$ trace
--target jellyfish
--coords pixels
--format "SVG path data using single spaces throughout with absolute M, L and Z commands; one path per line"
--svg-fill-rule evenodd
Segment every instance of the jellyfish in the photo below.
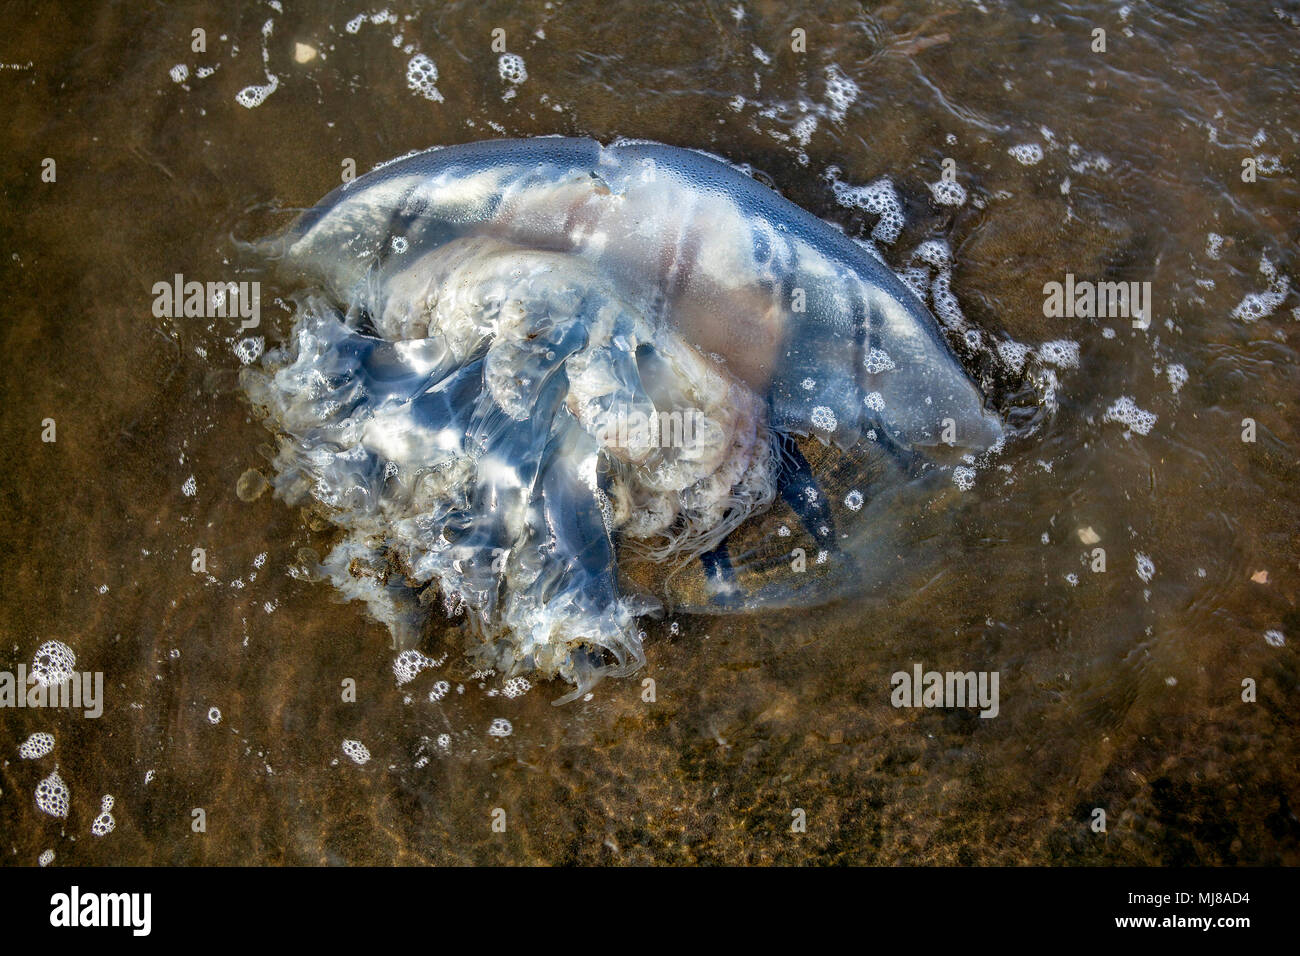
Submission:
M 669 609 L 686 613 L 749 613 L 814 605 L 882 582 L 880 544 L 901 491 L 934 485 L 946 462 L 969 461 L 1003 441 L 1004 424 L 950 348 L 937 321 L 908 285 L 863 246 L 720 158 L 651 142 L 545 137 L 445 146 L 403 157 L 341 186 L 259 248 L 296 292 L 288 338 L 243 373 L 245 391 L 278 439 L 272 485 L 289 502 L 312 501 L 341 532 L 319 569 L 348 598 L 363 600 L 404 650 L 430 637 L 436 601 L 457 621 L 470 659 L 501 674 L 563 679 L 573 700 L 604 676 L 626 676 L 645 664 L 640 618 Z

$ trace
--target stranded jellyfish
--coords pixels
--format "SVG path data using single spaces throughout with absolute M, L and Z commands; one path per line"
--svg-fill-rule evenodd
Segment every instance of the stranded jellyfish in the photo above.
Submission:
M 431 150 L 393 161 L 337 189 L 265 246 L 283 280 L 299 288 L 290 336 L 244 376 L 245 390 L 279 440 L 273 482 L 280 498 L 316 504 L 342 534 L 319 568 L 346 597 L 363 600 L 405 650 L 430 636 L 435 601 L 458 619 L 467 654 L 501 674 L 561 678 L 574 685 L 569 700 L 606 675 L 628 675 L 645 661 L 637 619 L 664 609 L 722 614 L 815 604 L 882 581 L 880 547 L 899 493 L 999 443 L 1004 430 L 917 294 L 869 250 L 727 163 L 701 153 L 642 141 L 613 144 L 557 137 L 486 142 Z

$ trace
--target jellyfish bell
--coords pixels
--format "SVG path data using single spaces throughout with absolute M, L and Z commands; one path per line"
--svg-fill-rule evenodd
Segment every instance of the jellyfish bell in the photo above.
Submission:
M 496 141 L 435 149 L 390 163 L 335 190 L 272 243 L 282 274 L 305 286 L 289 340 L 244 376 L 247 390 L 280 438 L 275 487 L 284 498 L 314 497 L 346 536 L 322 567 L 347 595 L 365 600 L 401 644 L 417 641 L 426 605 L 413 595 L 434 589 L 465 616 L 469 654 L 508 676 L 527 672 L 571 681 L 576 696 L 605 674 L 628 674 L 644 661 L 636 619 L 663 604 L 696 612 L 749 611 L 814 603 L 880 583 L 880 543 L 905 544 L 906 522 L 889 512 L 904 489 L 934 488 L 938 460 L 977 456 L 1002 441 L 1003 425 L 946 344 L 935 319 L 900 277 L 840 232 L 714 156 L 657 144 L 558 138 Z

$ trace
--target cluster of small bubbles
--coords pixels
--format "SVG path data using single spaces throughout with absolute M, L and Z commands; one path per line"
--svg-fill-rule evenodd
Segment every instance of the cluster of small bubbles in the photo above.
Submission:
M 824 69 L 827 83 L 826 96 L 830 104 L 830 114 L 835 120 L 839 121 L 843 119 L 849 107 L 859 98 L 861 91 L 857 83 L 850 78 L 835 64 L 831 64 Z
M 177 64 L 170 69 L 169 74 L 172 80 L 178 84 L 185 82 L 189 75 L 188 67 L 184 64 Z
M 670 625 L 670 634 L 675 637 L 681 635 L 681 629 L 679 621 L 673 620 Z
M 393 670 L 398 687 L 414 680 L 423 670 L 435 665 L 434 661 L 416 649 L 411 649 L 402 652 L 394 659 Z
M 221 711 L 213 705 L 208 712 L 207 717 L 210 723 L 215 724 L 213 725 L 220 723 L 222 716 Z
M 1258 154 L 1255 158 L 1257 171 L 1262 174 L 1267 175 L 1275 174 L 1283 171 L 1284 167 L 1279 156 L 1272 154 Z
M 842 206 L 861 209 L 878 216 L 879 220 L 872 231 L 873 238 L 890 245 L 897 239 L 905 223 L 902 202 L 890 179 L 883 177 L 863 186 L 855 187 L 838 180 L 839 168 L 831 167 L 827 172 L 836 201 Z
M 837 419 L 832 409 L 826 406 L 817 406 L 812 409 L 810 418 L 813 426 L 824 431 L 833 431 L 837 426 Z
M 856 489 L 849 492 L 844 501 L 845 506 L 850 510 L 855 512 L 861 509 L 864 503 L 863 493 Z
M 56 640 L 43 643 L 36 651 L 30 671 L 31 676 L 39 684 L 43 686 L 59 685 L 70 679 L 73 675 L 75 666 L 75 655 L 69 646 Z
M 950 291 L 951 271 L 945 267 L 936 274 L 930 289 L 931 303 L 936 314 L 944 326 L 955 331 L 959 331 L 965 328 L 967 323 L 956 296 Z
M 1286 297 L 1288 291 L 1284 289 L 1248 293 L 1234 309 L 1231 317 L 1242 321 L 1253 322 L 1272 314 Z
M 801 385 L 802 388 L 808 391 L 814 390 L 816 386 L 816 381 L 810 377 L 807 377 L 802 380 Z
M 1077 368 L 1080 361 L 1080 347 L 1078 343 L 1068 340 L 1056 340 L 1042 344 L 1037 351 L 1038 356 L 1045 362 L 1060 368 Z
M 524 695 L 531 689 L 532 685 L 525 677 L 514 677 L 504 682 L 502 686 L 502 694 L 509 699 L 514 699 Z
M 191 476 L 182 484 L 182 493 L 187 497 L 193 497 L 197 492 L 197 482 L 195 476 Z
M 1041 161 L 1044 155 L 1042 147 L 1036 143 L 1027 143 L 1011 147 L 1007 152 L 1022 165 L 1035 165 Z
M 897 274 L 919 299 L 925 300 L 929 281 L 929 270 L 920 266 L 910 266 Z
M 436 740 L 438 746 L 444 750 L 449 749 L 451 740 L 450 735 L 446 733 L 439 734 Z
M 1224 241 L 1224 237 L 1214 232 L 1210 232 L 1207 237 L 1207 241 L 1206 254 L 1209 258 L 1217 260 L 1221 257 L 1221 252 Z
M 970 328 L 964 334 L 964 340 L 967 346 L 974 350 L 980 349 L 982 342 L 982 335 L 978 329 Z
M 864 399 L 864 404 L 868 409 L 878 412 L 883 412 L 885 408 L 885 403 L 881 392 L 870 392 Z
M 249 365 L 261 357 L 265 349 L 265 339 L 261 336 L 245 338 L 236 343 L 233 350 L 235 354 L 243 365 Z
M 38 859 L 38 865 L 41 867 L 46 867 L 52 863 L 55 858 L 55 852 L 51 849 L 47 849 L 41 853 Z
M 964 204 L 967 198 L 967 193 L 963 186 L 954 180 L 941 179 L 937 182 L 929 184 L 930 191 L 935 202 L 940 205 L 959 206 Z
M 489 726 L 487 732 L 489 736 L 503 738 L 510 735 L 513 731 L 511 723 L 504 718 L 494 718 Z
M 369 751 L 360 741 L 351 739 L 345 739 L 342 743 L 342 752 L 357 764 L 362 765 L 366 763 L 370 760 L 371 755 Z
M 527 71 L 522 56 L 514 53 L 503 53 L 498 60 L 498 71 L 501 78 L 506 81 L 517 85 L 527 81 Z
M 417 53 L 408 63 L 406 76 L 408 87 L 433 102 L 443 102 L 443 96 L 436 88 L 435 84 L 438 78 L 437 68 L 433 61 L 423 53 Z
M 1072 586 L 1077 586 L 1079 579 L 1077 574 L 1073 572 L 1065 574 L 1065 581 Z
M 945 240 L 932 238 L 921 242 L 912 253 L 912 258 L 940 270 L 951 268 L 953 262 L 951 248 Z
M 54 749 L 55 739 L 52 734 L 39 732 L 31 735 L 18 749 L 19 754 L 22 759 L 39 759 L 47 755 Z
M 450 684 L 446 681 L 440 680 L 435 683 L 428 696 L 430 702 L 437 702 L 443 700 L 450 690 Z
M 406 237 L 400 236 L 393 236 L 391 240 L 391 247 L 393 252 L 397 254 L 403 254 L 409 249 L 409 241 Z
M 1010 370 L 1017 373 L 1023 370 L 1027 358 L 1031 350 L 1030 346 L 1009 339 L 998 343 L 997 353 L 1002 362 Z
M 278 78 L 273 75 L 268 77 L 269 82 L 264 85 L 251 85 L 244 88 L 236 94 L 236 101 L 245 108 L 252 109 L 262 104 L 278 87 Z
M 789 527 L 785 525 L 782 525 L 778 528 L 777 533 L 779 537 L 790 537 L 792 533 Z
M 874 347 L 870 347 L 864 359 L 864 367 L 869 374 L 878 374 L 895 369 L 897 365 L 885 350 Z
M 1153 562 L 1150 557 L 1143 553 L 1138 552 L 1135 556 L 1136 560 L 1136 572 L 1139 578 L 1145 583 L 1149 583 L 1155 572 L 1155 567 Z
M 1143 410 L 1135 403 L 1134 399 L 1128 396 L 1122 396 L 1108 408 L 1104 417 L 1106 421 L 1114 421 L 1142 435 L 1148 435 L 1159 417 L 1154 413 Z
M 1285 636 L 1281 630 L 1272 629 L 1265 632 L 1265 639 L 1268 644 L 1273 647 L 1283 647 L 1285 644 Z
M 92 824 L 91 831 L 94 836 L 101 837 L 106 835 L 115 829 L 115 820 L 111 813 L 115 802 L 111 795 L 105 795 L 101 801 L 101 811 Z
M 953 470 L 953 481 L 960 490 L 965 491 L 969 490 L 974 487 L 976 474 L 973 468 L 965 466 L 956 466 Z
M 1181 364 L 1172 364 L 1165 369 L 1165 373 L 1172 390 L 1176 393 L 1187 383 L 1189 376 L 1185 367 Z
M 40 810 L 52 816 L 60 818 L 66 818 L 70 803 L 70 793 L 68 787 L 56 770 L 38 784 L 35 794 L 35 800 Z
M 791 134 L 800 146 L 806 146 L 810 143 L 812 136 L 816 131 L 819 123 L 819 116 L 810 113 L 797 121 L 791 129 Z

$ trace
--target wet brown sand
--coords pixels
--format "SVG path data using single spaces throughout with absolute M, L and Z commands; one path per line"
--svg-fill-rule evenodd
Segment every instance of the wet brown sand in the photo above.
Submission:
M 561 863 L 1300 863 L 1296 705 L 1300 535 L 1297 531 L 1296 293 L 1254 324 L 1231 317 L 1243 295 L 1266 288 L 1259 257 L 1296 276 L 1300 215 L 1296 18 L 1264 6 L 1140 7 L 1125 20 L 1106 3 L 1035 11 L 1012 4 L 822 5 L 800 12 L 766 2 L 731 6 L 450 4 L 405 21 L 344 26 L 364 8 L 113 4 L 17 4 L 0 44 L 5 161 L 0 164 L 1 437 L 6 454 L 0 511 L 0 669 L 15 670 L 47 639 L 66 641 L 83 669 L 104 672 L 107 699 L 101 719 L 25 709 L 0 711 L 0 852 L 8 863 L 31 866 L 46 848 L 65 864 Z M 858 234 L 871 219 L 836 205 L 823 173 L 832 164 L 853 184 L 889 173 L 907 202 L 909 225 L 892 256 L 939 234 L 956 250 L 955 292 L 982 329 L 1030 343 L 1069 338 L 1081 346 L 1081 367 L 1062 371 L 1058 411 L 960 500 L 895 588 L 810 611 L 650 623 L 646 673 L 599 686 L 592 700 L 557 710 L 551 685 L 507 701 L 451 663 L 397 689 L 385 629 L 287 570 L 329 537 L 271 495 L 242 503 L 234 487 L 269 439 L 238 394 L 231 323 L 152 317 L 152 285 L 179 272 L 200 280 L 237 278 L 229 234 L 247 234 L 259 205 L 305 206 L 333 187 L 347 156 L 361 169 L 416 148 L 500 134 L 650 137 L 752 163 L 792 199 Z M 1135 333 L 1124 322 L 1042 317 L 1043 284 L 1065 276 L 1152 281 L 1156 327 Z M 1001 713 L 891 708 L 889 676 L 918 662 L 935 670 L 998 670 Z M 825 104 L 825 68 L 834 62 L 862 88 L 842 120 L 824 117 L 803 150 L 789 136 L 805 105 Z M 438 63 L 441 105 L 408 91 L 398 33 Z M 506 101 L 489 32 L 501 26 L 530 76 Z M 39 812 L 32 793 L 56 764 L 73 797 L 66 822 Z M 261 28 L 270 19 L 269 63 L 281 86 L 253 111 L 234 101 L 242 87 L 261 82 Z M 1159 417 L 1150 435 L 1127 434 L 1104 413 L 1123 394 Z M 969 201 L 954 211 L 929 200 L 944 157 L 954 158 Z M 1077 531 L 1090 526 L 1109 553 L 1106 573 L 1091 573 Z M 50 757 L 22 761 L 16 747 L 38 730 L 58 739 Z M 1266 153 L 1281 169 L 1242 183 L 1240 159 Z M 90 836 L 102 794 L 116 796 L 112 834 Z M 1025 141 L 1044 146 L 1042 163 L 1021 166 L 1006 150 Z M 267 293 L 262 326 L 274 341 L 287 317 Z M 361 740 L 373 757 L 362 766 L 343 756 L 342 740 Z M 312 43 L 325 57 L 295 64 L 294 42 Z M 192 28 L 208 30 L 208 54 L 189 52 Z M 789 51 L 795 26 L 809 30 L 807 54 Z M 1164 370 L 1184 365 L 1189 382 L 1175 393 Z M 1108 53 L 1088 49 L 1096 26 L 1108 30 Z M 208 575 L 191 572 L 192 548 L 205 548 Z M 1139 552 L 1156 566 L 1150 582 L 1134 573 Z M 1258 422 L 1257 442 L 1239 440 L 1244 417 Z M 514 727 L 504 740 L 485 733 L 502 716 Z M 426 699 L 438 679 L 453 685 L 441 703 Z M 1219 259 L 1206 254 L 1209 232 L 1225 237 Z M 57 442 L 40 441 L 44 418 L 56 419 Z M 57 181 L 41 182 L 43 158 L 56 159 Z M 1108 815 L 1104 835 L 1089 828 L 1097 807 Z M 794 809 L 806 812 L 807 832 L 791 833 Z M 643 701 L 641 677 L 654 678 L 656 701 Z M 180 62 L 192 75 L 182 86 L 167 75 Z

